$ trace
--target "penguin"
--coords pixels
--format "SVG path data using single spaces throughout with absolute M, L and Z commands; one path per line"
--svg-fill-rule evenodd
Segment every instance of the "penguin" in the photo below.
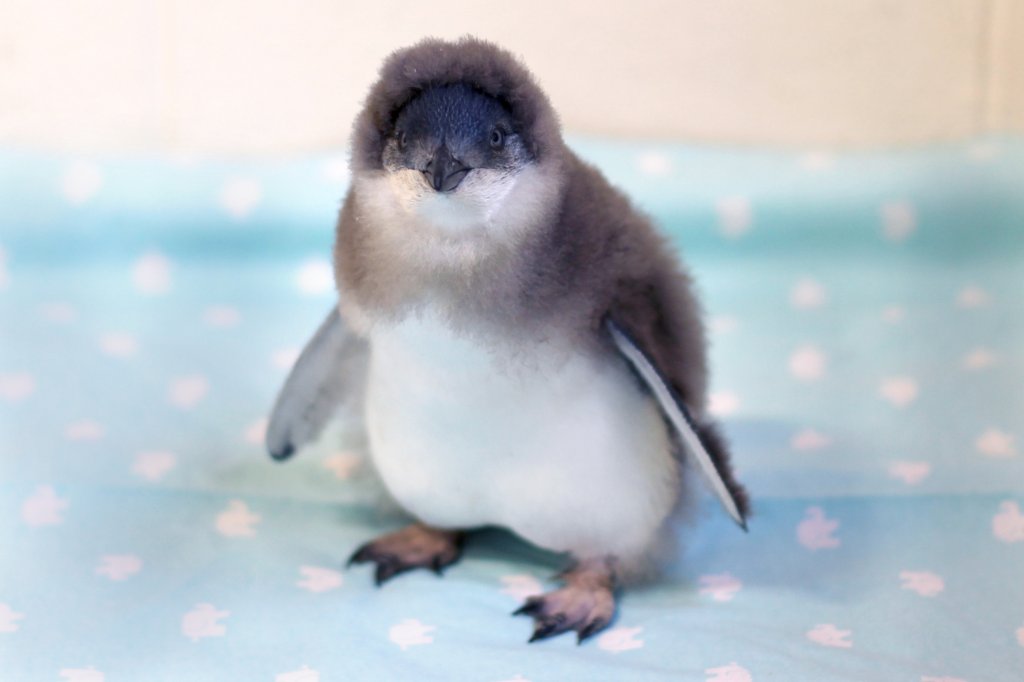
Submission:
M 273 458 L 284 459 L 315 437 L 346 399 L 361 407 L 372 464 L 390 497 L 414 520 L 409 526 L 366 543 L 352 554 L 350 564 L 374 564 L 376 584 L 418 567 L 440 572 L 460 559 L 466 534 L 482 527 L 500 527 L 569 559 L 559 589 L 528 599 L 515 613 L 533 617 L 532 642 L 571 631 L 580 643 L 612 623 L 621 586 L 648 572 L 694 490 L 688 483 L 694 468 L 702 471 L 730 516 L 746 531 L 749 497 L 734 475 L 726 442 L 707 410 L 708 369 L 702 312 L 691 277 L 655 226 L 594 167 L 581 160 L 563 141 L 557 116 L 529 70 L 510 52 L 480 39 L 465 37 L 454 42 L 430 38 L 388 56 L 354 125 L 351 141 L 351 184 L 337 219 L 334 264 L 339 300 L 300 355 L 273 407 L 266 443 Z

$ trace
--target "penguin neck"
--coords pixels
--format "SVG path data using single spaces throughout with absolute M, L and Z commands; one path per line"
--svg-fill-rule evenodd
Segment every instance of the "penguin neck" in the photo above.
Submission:
M 508 320 L 520 318 L 514 309 L 533 265 L 528 261 L 537 254 L 528 246 L 556 225 L 564 187 L 560 162 L 532 165 L 520 173 L 499 210 L 492 211 L 489 223 L 452 232 L 410 212 L 395 194 L 391 180 L 382 172 L 360 173 L 355 179 L 352 193 L 339 223 L 337 248 L 339 281 L 343 307 L 362 320 L 363 328 L 375 320 L 393 321 L 427 306 L 440 309 L 449 317 L 493 322 L 493 318 Z

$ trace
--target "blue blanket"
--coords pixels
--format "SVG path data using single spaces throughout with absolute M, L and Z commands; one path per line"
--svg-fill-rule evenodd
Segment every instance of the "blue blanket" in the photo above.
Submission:
M 748 536 L 737 530 L 710 498 L 661 579 L 625 593 L 613 628 L 579 647 L 569 636 L 527 646 L 531 623 L 507 616 L 525 596 L 550 587 L 558 559 L 494 530 L 470 540 L 465 558 L 442 578 L 415 572 L 376 590 L 365 566 L 344 571 L 341 563 L 356 546 L 404 521 L 379 505 L 357 430 L 344 421 L 285 466 L 271 462 L 261 447 L 266 412 L 295 355 L 334 300 L 329 259 L 333 220 L 348 180 L 344 154 L 232 163 L 197 159 L 67 158 L 13 150 L 0 153 L 0 680 L 267 680 L 303 682 L 338 680 L 592 680 L 1009 682 L 1024 679 L 1024 140 L 1002 138 L 902 152 L 831 155 L 572 141 L 657 220 L 684 254 L 704 296 L 712 337 L 713 409 L 723 420 L 756 505 Z

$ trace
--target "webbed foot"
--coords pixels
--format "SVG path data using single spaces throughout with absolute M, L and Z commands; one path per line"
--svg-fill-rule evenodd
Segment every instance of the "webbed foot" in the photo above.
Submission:
M 457 531 L 448 531 L 436 529 L 420 524 L 415 524 L 383 536 L 365 544 L 356 550 L 348 561 L 348 566 L 372 562 L 376 564 L 375 583 L 379 586 L 396 575 L 418 568 L 425 568 L 441 575 L 444 569 L 457 561 L 461 555 L 464 533 Z
M 613 620 L 616 608 L 615 595 L 615 580 L 610 560 L 603 559 L 582 562 L 560 575 L 566 586 L 556 591 L 529 598 L 513 615 L 529 615 L 533 617 L 535 628 L 529 642 L 545 639 L 569 631 L 576 631 L 578 644 L 607 627 Z

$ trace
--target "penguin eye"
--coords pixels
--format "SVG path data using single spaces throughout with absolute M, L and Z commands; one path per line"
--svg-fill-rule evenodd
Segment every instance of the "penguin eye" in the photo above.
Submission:
M 407 133 L 404 130 L 397 133 L 397 139 L 399 147 L 402 151 L 407 147 L 408 141 Z
M 491 131 L 489 142 L 492 149 L 499 150 L 504 146 L 505 136 L 501 129 L 496 127 Z

